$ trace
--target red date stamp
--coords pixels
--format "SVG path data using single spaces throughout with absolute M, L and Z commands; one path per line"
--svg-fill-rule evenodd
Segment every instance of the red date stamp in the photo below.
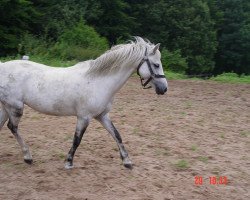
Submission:
M 226 185 L 228 184 L 228 180 L 226 176 L 210 176 L 209 179 L 209 181 L 208 181 L 210 185 Z M 203 185 L 204 181 L 202 176 L 195 176 L 194 179 L 194 184 L 198 186 L 201 185 Z

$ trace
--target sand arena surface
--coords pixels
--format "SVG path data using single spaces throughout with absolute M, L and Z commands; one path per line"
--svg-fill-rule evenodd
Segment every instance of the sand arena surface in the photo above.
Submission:
M 72 117 L 57 117 L 40 114 L 26 107 L 20 126 L 20 132 L 30 148 L 34 161 L 33 165 L 24 164 L 20 148 L 15 139 L 5 125 L 0 134 L 0 200 L 15 200 L 52 200 L 57 199 L 64 200 L 131 200 L 155 200 L 190 199 L 198 200 L 213 199 L 232 199 L 237 200 L 250 199 L 250 85 L 224 84 L 207 81 L 193 81 L 189 80 L 177 81 L 169 81 L 169 93 L 164 96 L 157 96 L 153 90 L 145 90 L 141 89 L 138 78 L 132 77 L 124 87 L 117 95 L 110 115 L 117 128 L 120 132 L 134 166 L 133 171 L 123 168 L 117 147 L 113 139 L 99 123 L 93 120 L 90 124 L 76 153 L 74 162 L 75 168 L 71 170 L 64 170 L 64 160 L 71 145 L 74 133 L 76 119 Z M 226 185 L 222 182 L 215 185 L 210 184 L 210 177 L 226 177 L 228 181 Z M 202 177 L 202 184 L 198 185 L 194 182 L 197 176 Z

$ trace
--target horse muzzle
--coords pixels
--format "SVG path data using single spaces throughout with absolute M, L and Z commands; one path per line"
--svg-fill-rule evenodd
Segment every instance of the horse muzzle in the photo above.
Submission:
M 156 94 L 160 95 L 164 95 L 167 91 L 167 87 L 166 84 L 163 83 L 159 81 L 153 81 L 153 83 L 155 87 Z

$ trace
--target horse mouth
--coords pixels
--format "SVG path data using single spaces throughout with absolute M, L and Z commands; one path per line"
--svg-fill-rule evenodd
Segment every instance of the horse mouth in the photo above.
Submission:
M 159 95 L 163 95 L 167 92 L 167 88 L 163 89 L 165 90 L 160 90 L 156 88 L 156 94 Z
M 161 84 L 156 84 L 155 86 L 155 90 L 157 95 L 164 95 L 167 91 L 167 87 Z

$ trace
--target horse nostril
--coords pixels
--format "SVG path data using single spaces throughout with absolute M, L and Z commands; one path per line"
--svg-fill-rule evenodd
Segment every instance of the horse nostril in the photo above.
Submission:
M 165 94 L 167 92 L 167 88 L 165 88 L 164 91 Z

